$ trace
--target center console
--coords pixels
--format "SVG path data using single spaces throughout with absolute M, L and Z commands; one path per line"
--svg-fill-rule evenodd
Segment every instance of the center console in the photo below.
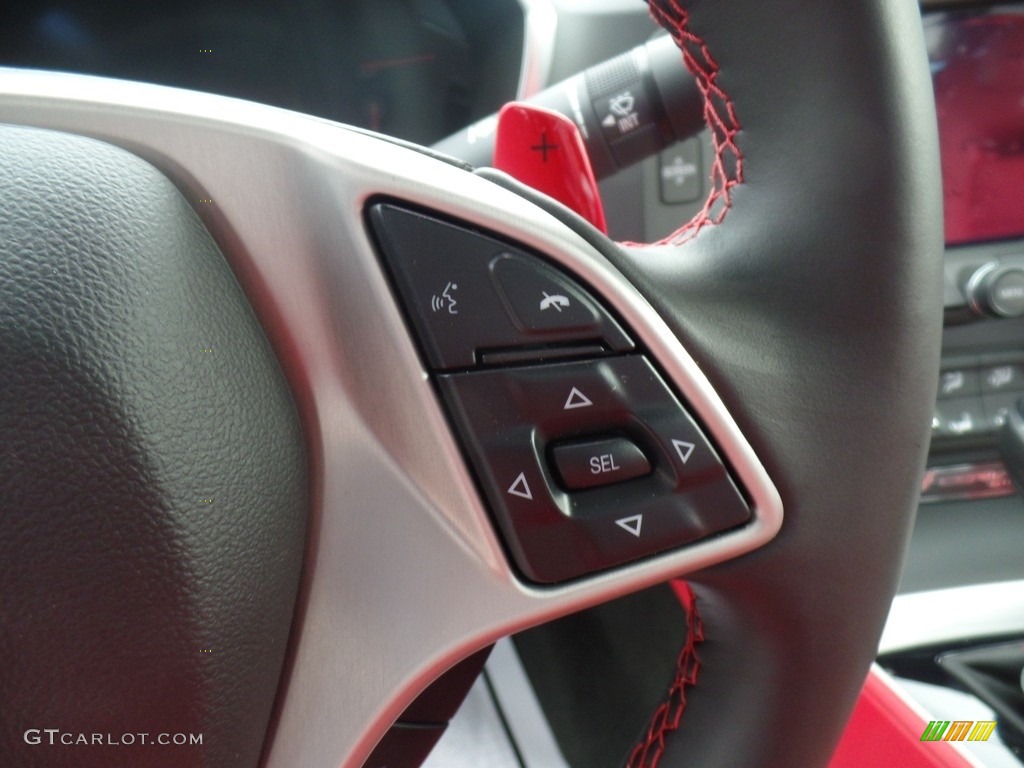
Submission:
M 1020 103 L 1024 73 L 1018 62 L 1024 53 L 1024 15 L 1019 8 L 1003 7 L 938 12 L 925 15 L 925 32 L 933 76 L 941 148 L 946 242 L 944 301 L 947 328 L 933 424 L 932 467 L 925 479 L 922 499 L 927 502 L 1013 495 L 1014 491 L 994 451 L 996 431 L 1001 428 L 1010 409 L 1024 393 L 1024 326 L 1018 320 L 1024 316 L 1024 211 L 1019 191 L 1024 181 L 1024 106 Z

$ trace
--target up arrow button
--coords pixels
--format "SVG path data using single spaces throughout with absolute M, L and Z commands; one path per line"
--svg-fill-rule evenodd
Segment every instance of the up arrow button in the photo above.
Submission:
M 564 406 L 563 410 L 569 410 L 588 407 L 593 405 L 592 401 L 576 387 L 572 387 Z
M 533 496 L 524 472 L 520 472 L 507 491 L 510 495 L 517 496 L 529 500 L 533 500 Z

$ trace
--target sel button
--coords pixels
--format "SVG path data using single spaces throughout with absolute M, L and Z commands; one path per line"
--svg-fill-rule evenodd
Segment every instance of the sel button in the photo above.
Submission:
M 613 438 L 558 445 L 552 449 L 552 458 L 566 490 L 581 490 L 621 482 L 648 474 L 652 470 L 648 460 L 636 445 L 624 438 Z

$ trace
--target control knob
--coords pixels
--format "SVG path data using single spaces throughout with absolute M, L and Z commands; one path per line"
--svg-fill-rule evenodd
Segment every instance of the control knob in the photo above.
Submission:
M 969 304 L 976 313 L 983 316 L 1005 318 L 1015 318 L 1024 316 L 1024 266 L 1008 265 L 992 262 L 981 267 L 972 275 L 966 286 L 966 292 Z

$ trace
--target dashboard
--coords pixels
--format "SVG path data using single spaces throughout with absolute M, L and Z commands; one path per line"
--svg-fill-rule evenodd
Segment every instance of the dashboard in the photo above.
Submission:
M 933 429 L 932 465 L 923 488 L 925 502 L 1010 496 L 1015 493 L 1001 463 L 996 437 L 1014 404 L 1024 393 L 1024 343 L 1020 323 L 1024 308 L 1014 306 L 1015 281 L 1024 281 L 1024 208 L 1020 204 L 1020 190 L 1024 177 L 1024 32 L 1024 12 L 1020 5 L 940 12 L 925 15 L 924 22 L 935 93 L 942 163 L 946 250 L 945 269 L 946 334 Z
M 925 32 L 933 76 L 942 155 L 946 243 L 954 245 L 1018 236 L 1024 233 L 1024 210 L 1019 203 L 1020 180 L 1024 177 L 1024 103 L 1019 96 L 1024 90 L 1024 14 L 1019 7 L 1002 7 L 980 12 L 938 13 L 925 16 Z
M 515 95 L 519 76 L 523 15 L 516 1 L 478 3 L 471 0 L 302 0 L 293 3 L 282 0 L 185 0 L 179 3 L 94 2 L 86 0 L 31 2 L 12 0 L 0 8 L 0 64 L 86 73 L 164 84 L 248 99 L 370 129 L 426 145 L 494 110 Z

